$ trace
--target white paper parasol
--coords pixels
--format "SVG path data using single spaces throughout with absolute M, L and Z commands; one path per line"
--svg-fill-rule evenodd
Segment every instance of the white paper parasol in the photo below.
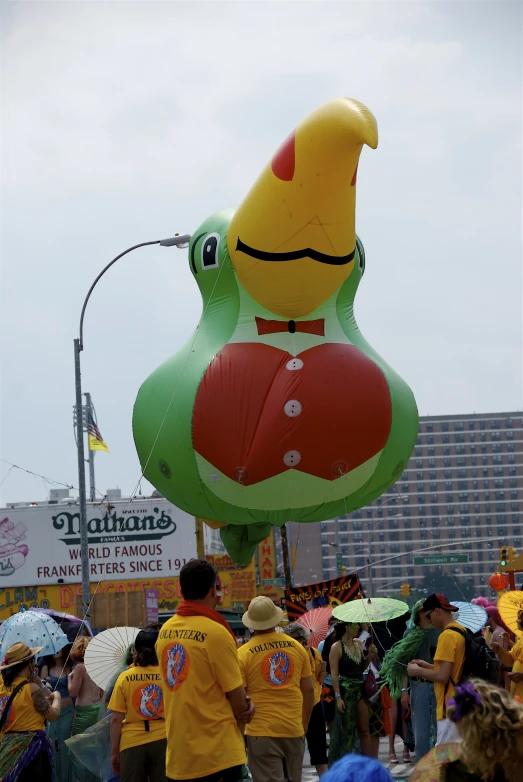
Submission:
M 456 601 L 452 601 L 452 604 L 458 608 L 459 612 L 453 612 L 453 617 L 455 621 L 461 624 L 472 632 L 475 633 L 482 629 L 488 621 L 488 616 L 487 612 L 482 606 L 468 602 Z
M 84 663 L 88 674 L 98 687 L 105 690 L 115 676 L 123 668 L 125 653 L 129 646 L 133 644 L 136 637 L 140 631 L 137 627 L 123 627 L 110 628 L 96 635 L 90 642 L 85 651 Z

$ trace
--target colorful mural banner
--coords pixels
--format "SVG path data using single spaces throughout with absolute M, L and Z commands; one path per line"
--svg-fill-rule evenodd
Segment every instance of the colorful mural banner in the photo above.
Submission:
M 81 595 L 81 583 L 76 584 L 42 585 L 0 588 L 0 621 L 3 621 L 19 611 L 35 608 L 45 608 L 75 614 L 76 597 Z M 228 555 L 212 556 L 207 557 L 217 567 L 221 596 L 218 608 L 233 609 L 242 603 L 242 609 L 256 594 L 256 580 L 254 562 L 242 567 L 236 567 Z M 158 579 L 91 582 L 91 594 L 121 593 L 142 591 L 149 592 L 156 592 L 158 601 L 158 612 L 162 614 L 173 613 L 182 600 L 178 577 Z
M 326 606 L 332 607 L 365 596 L 357 572 L 334 579 L 310 585 L 297 587 L 285 590 L 285 598 L 287 614 L 290 622 L 294 620 L 311 609 Z

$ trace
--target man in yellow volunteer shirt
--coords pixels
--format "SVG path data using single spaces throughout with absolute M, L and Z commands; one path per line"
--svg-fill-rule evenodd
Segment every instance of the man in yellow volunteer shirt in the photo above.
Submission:
M 521 635 L 518 640 L 509 651 L 505 650 L 500 643 L 493 642 L 492 648 L 502 663 L 513 670 L 507 675 L 511 682 L 510 693 L 513 697 L 520 697 L 523 701 L 523 635 Z M 517 627 L 519 632 L 523 634 L 523 608 L 517 613 Z
M 156 647 L 164 688 L 165 712 L 167 736 L 167 780 L 193 780 L 199 782 L 239 782 L 246 757 L 243 737 L 237 722 L 249 722 L 255 709 L 247 699 L 241 676 L 235 639 L 224 618 L 214 609 L 218 601 L 216 595 L 217 573 L 210 563 L 204 560 L 191 560 L 180 571 L 180 586 L 184 599 L 177 610 L 177 614 L 165 623 L 160 632 Z
M 249 769 L 254 782 L 283 782 L 289 778 L 293 782 L 301 782 L 305 737 L 314 702 L 314 696 L 311 667 L 307 653 L 299 643 L 285 634 L 275 632 L 284 614 L 267 596 L 258 596 L 251 601 L 248 611 L 243 615 L 243 624 L 254 631 L 254 637 L 238 650 L 238 654 L 244 683 L 247 693 L 256 703 L 256 714 L 246 730 Z
M 413 660 L 407 667 L 408 676 L 433 682 L 436 701 L 437 739 L 436 745 L 459 740 L 460 737 L 455 724 L 446 718 L 446 702 L 452 695 L 454 691 L 454 686 L 460 682 L 465 660 L 465 627 L 453 620 L 452 612 L 460 610 L 451 604 L 443 594 L 436 593 L 431 595 L 424 601 L 422 610 L 435 629 L 444 631 L 439 636 L 433 665 L 422 660 Z
M 133 664 L 118 677 L 113 690 L 108 707 L 113 712 L 111 720 L 111 754 L 113 771 L 120 776 L 121 782 L 141 782 L 148 778 L 150 782 L 165 782 L 166 731 L 164 717 L 164 707 L 161 676 L 155 649 L 158 634 L 157 630 L 147 629 L 139 632 L 134 643 Z

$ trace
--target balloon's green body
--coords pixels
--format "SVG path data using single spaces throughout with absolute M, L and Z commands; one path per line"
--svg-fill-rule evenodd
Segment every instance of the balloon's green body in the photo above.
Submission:
M 133 423 L 136 446 L 145 476 L 165 497 L 190 514 L 223 525 L 221 534 L 230 554 L 239 564 L 250 560 L 256 544 L 267 535 L 272 524 L 319 521 L 350 513 L 377 498 L 400 477 L 412 452 L 418 429 L 417 407 L 410 388 L 373 350 L 358 330 L 353 311 L 354 297 L 365 267 L 363 248 L 355 233 L 356 169 L 363 144 L 378 146 L 374 116 L 358 102 L 342 99 L 327 103 L 303 121 L 280 148 L 238 209 L 224 210 L 207 219 L 193 235 L 189 249 L 189 264 L 203 296 L 203 313 L 195 335 L 144 382 L 136 400 Z

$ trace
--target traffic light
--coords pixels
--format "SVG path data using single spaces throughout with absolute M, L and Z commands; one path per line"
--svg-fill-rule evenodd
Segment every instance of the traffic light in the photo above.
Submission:
M 407 597 L 411 595 L 411 588 L 410 584 L 406 583 L 403 583 L 400 588 L 400 592 L 401 596 Z
M 500 565 L 505 568 L 508 564 L 509 558 L 509 548 L 506 546 L 504 546 L 500 548 Z

